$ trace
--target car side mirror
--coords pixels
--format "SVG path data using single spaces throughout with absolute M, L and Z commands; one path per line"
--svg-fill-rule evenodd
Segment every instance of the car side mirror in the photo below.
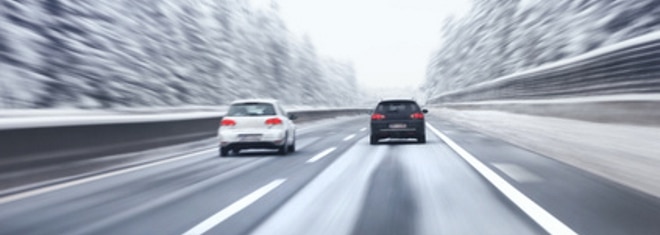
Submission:
M 298 117 L 294 114 L 289 114 L 288 117 L 290 120 L 296 120 Z
M 428 113 L 428 110 L 426 109 L 422 109 L 422 111 L 424 114 Z

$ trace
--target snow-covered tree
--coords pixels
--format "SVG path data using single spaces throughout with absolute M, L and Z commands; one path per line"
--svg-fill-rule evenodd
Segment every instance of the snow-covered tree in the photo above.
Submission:
M 150 0 L 82 1 L 44 0 L 40 1 L 2 1 L 0 5 L 0 108 L 55 108 L 60 107 L 99 108 L 226 104 L 234 99 L 258 97 L 279 98 L 289 104 L 332 105 L 350 105 L 351 100 L 343 99 L 356 93 L 358 88 L 335 82 L 336 78 L 355 77 L 351 66 L 343 65 L 330 70 L 324 68 L 338 66 L 335 62 L 317 54 L 311 42 L 292 36 L 279 14 L 277 4 L 257 9 L 244 0 Z
M 432 97 L 448 92 L 562 59 L 575 56 L 595 49 L 660 29 L 660 0 L 619 1 L 605 0 L 555 0 L 551 1 L 535 0 L 475 0 L 473 8 L 464 18 L 452 20 L 445 25 L 443 42 L 439 50 L 435 52 L 428 65 L 427 80 L 424 86 L 427 97 Z

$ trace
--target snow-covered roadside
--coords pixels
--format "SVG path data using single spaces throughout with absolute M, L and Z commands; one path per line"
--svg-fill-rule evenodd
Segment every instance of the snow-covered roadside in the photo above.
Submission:
M 47 110 L 0 110 L 0 130 L 39 127 L 53 127 L 79 125 L 110 124 L 139 123 L 148 122 L 171 121 L 212 118 L 219 117 L 225 114 L 228 108 L 227 106 L 186 106 L 188 107 L 166 108 L 146 108 L 102 110 L 79 110 L 75 109 Z M 341 115 L 355 115 L 346 113 L 352 110 L 368 110 L 367 108 L 355 107 L 325 107 L 298 106 L 285 108 L 288 112 L 301 114 L 319 112 L 329 112 Z
M 655 196 L 660 198 L 660 148 L 657 147 L 660 140 L 660 128 L 617 124 L 606 124 L 558 118 L 526 115 L 497 111 L 460 111 L 444 108 L 431 110 L 432 114 L 457 124 L 509 142 L 576 167 Z

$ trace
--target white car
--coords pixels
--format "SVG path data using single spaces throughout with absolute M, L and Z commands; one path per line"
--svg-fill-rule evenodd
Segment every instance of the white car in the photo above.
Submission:
M 218 133 L 220 144 L 220 156 L 228 156 L 230 151 L 237 153 L 243 149 L 277 149 L 279 154 L 284 155 L 295 150 L 295 125 L 292 120 L 296 119 L 296 115 L 288 115 L 276 100 L 253 99 L 251 100 L 241 100 L 232 102 L 227 113 L 222 119 Z

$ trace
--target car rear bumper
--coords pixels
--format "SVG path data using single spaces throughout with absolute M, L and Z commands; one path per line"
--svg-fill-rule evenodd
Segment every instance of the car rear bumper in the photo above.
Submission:
M 283 145 L 284 141 L 282 141 L 278 143 L 272 142 L 243 142 L 227 143 L 223 145 L 221 145 L 221 147 L 231 149 L 275 149 L 279 148 Z
M 219 143 L 221 147 L 236 148 L 278 148 L 285 144 L 286 129 L 246 130 L 236 130 L 226 129 L 228 130 L 219 129 Z M 246 137 L 246 135 L 250 135 L 254 137 Z
M 392 122 L 371 123 L 371 135 L 377 138 L 416 138 L 420 136 L 425 134 L 425 127 L 423 121 L 417 121 L 415 122 L 401 122 L 406 124 L 406 128 L 390 128 L 390 124 L 394 123 Z

